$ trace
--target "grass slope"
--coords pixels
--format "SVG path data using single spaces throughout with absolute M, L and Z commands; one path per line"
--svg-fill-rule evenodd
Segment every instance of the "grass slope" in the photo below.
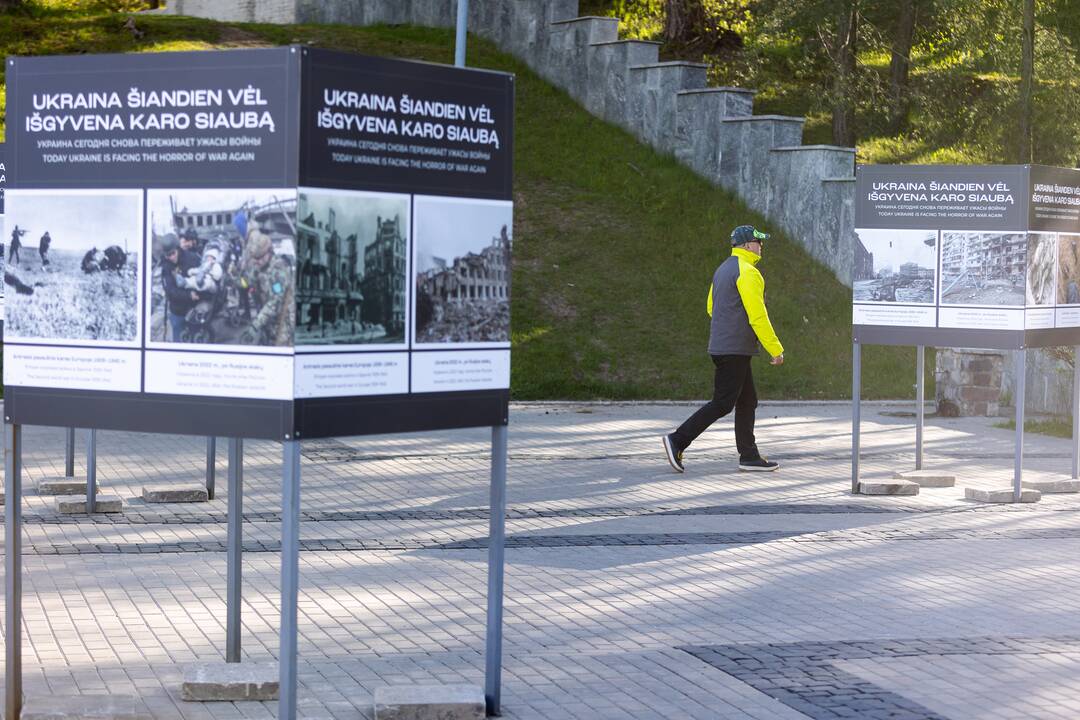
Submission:
M 779 368 L 756 364 L 759 395 L 764 398 L 841 398 L 850 397 L 850 292 L 792 241 L 732 197 L 637 142 L 632 136 L 592 117 L 567 96 L 485 41 L 470 37 L 468 64 L 517 73 L 515 156 L 515 250 L 513 276 L 513 396 L 518 399 L 673 399 L 706 397 L 711 391 L 711 366 L 705 352 L 709 325 L 703 306 L 712 271 L 728 252 L 727 236 L 734 224 L 751 223 L 775 233 L 761 266 L 769 289 L 770 314 L 787 351 L 788 362 Z M 301 42 L 334 49 L 452 63 L 453 41 L 450 31 L 408 27 L 381 27 L 226 25 L 196 19 L 138 16 L 139 39 L 123 26 L 127 16 L 74 14 L 55 11 L 46 18 L 0 15 L 0 50 L 5 54 L 155 51 Z M 914 378 L 914 353 L 909 349 L 871 347 L 864 354 L 864 397 L 910 397 Z

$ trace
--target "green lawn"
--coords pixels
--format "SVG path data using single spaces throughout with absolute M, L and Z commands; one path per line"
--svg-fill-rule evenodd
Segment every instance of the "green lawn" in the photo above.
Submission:
M 711 365 L 705 352 L 708 330 L 704 299 L 714 267 L 727 253 L 731 227 L 749 222 L 774 233 L 761 265 L 769 291 L 770 314 L 787 351 L 787 363 L 778 369 L 759 363 L 756 378 L 761 398 L 850 398 L 851 341 L 850 291 L 791 241 L 729 194 L 709 185 L 669 158 L 659 156 L 626 133 L 592 117 L 567 96 L 485 41 L 470 37 L 469 64 L 518 74 L 515 147 L 515 212 L 512 326 L 513 330 L 512 392 L 516 399 L 680 399 L 705 397 L 711 390 Z M 257 25 L 229 26 L 201 20 L 139 16 L 140 39 L 124 27 L 126 15 L 79 15 L 53 11 L 45 18 L 0 15 L 0 49 L 5 54 L 152 51 L 298 42 L 364 53 L 452 63 L 453 39 L 450 31 L 408 27 L 279 26 Z M 864 398 L 911 398 L 914 379 L 914 349 L 869 347 L 864 354 Z M 932 358 L 927 377 L 932 389 Z

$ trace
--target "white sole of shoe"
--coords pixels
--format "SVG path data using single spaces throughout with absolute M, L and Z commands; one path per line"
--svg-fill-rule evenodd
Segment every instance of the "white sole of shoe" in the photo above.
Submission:
M 673 448 L 667 435 L 662 437 L 662 441 L 668 462 L 676 472 L 683 473 L 684 469 L 678 466 Z
M 780 466 L 779 465 L 771 467 L 743 466 L 739 465 L 739 470 L 745 472 L 772 472 L 778 470 Z

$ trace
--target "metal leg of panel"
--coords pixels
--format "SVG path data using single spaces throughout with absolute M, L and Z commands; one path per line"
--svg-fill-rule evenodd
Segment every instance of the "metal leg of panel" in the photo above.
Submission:
M 209 500 L 213 500 L 215 496 L 216 482 L 216 437 L 206 437 L 206 464 L 205 475 L 207 495 Z
M 1080 346 L 1076 346 L 1074 351 L 1073 393 L 1072 402 L 1072 420 L 1073 424 L 1072 441 L 1072 479 L 1080 479 Z
M 75 457 L 75 427 L 66 428 L 65 457 L 65 477 L 69 478 L 74 477 Z
M 860 404 L 861 382 L 861 345 L 856 341 L 853 345 L 852 405 L 852 469 L 851 492 L 856 494 L 859 489 L 859 467 L 861 411 Z
M 22 627 L 21 498 L 22 490 L 21 425 L 5 424 L 4 436 L 6 491 L 5 506 L 5 620 L 6 643 L 5 652 L 5 717 L 10 720 L 17 720 L 20 716 L 23 700 L 22 669 Z
M 924 378 L 925 374 L 925 347 L 920 345 L 917 349 L 916 409 L 916 441 L 915 470 L 921 470 L 923 464 L 924 414 L 925 394 Z
M 455 53 L 455 65 L 458 67 L 465 67 L 466 59 L 467 28 L 468 20 L 468 0 L 457 0 L 457 17 L 456 30 Z
M 487 715 L 500 715 L 504 565 L 507 462 L 507 425 L 492 427 L 492 442 L 487 606 L 485 693 Z
M 226 662 L 239 663 L 241 658 L 242 548 L 243 480 L 243 440 L 239 438 L 228 438 L 228 450 L 227 573 L 227 596 Z
M 88 514 L 96 513 L 96 499 L 97 491 L 96 468 L 96 447 L 97 433 L 96 429 L 92 428 L 87 431 L 87 459 L 86 463 L 87 473 L 86 496 L 86 509 Z
M 281 607 L 279 669 L 279 701 L 278 720 L 296 720 L 297 704 L 297 643 L 298 633 L 297 620 L 299 560 L 300 455 L 300 442 L 293 440 L 283 442 L 282 505 L 281 579 Z
M 1025 408 L 1026 372 L 1026 350 L 1021 349 L 1016 351 L 1015 376 L 1016 376 L 1015 409 L 1015 422 L 1016 426 L 1015 439 L 1013 493 L 1014 502 L 1020 502 L 1022 487 L 1023 441 Z

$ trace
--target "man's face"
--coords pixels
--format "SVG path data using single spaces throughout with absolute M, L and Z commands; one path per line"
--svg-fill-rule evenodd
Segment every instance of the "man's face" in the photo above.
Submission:
M 762 254 L 763 246 L 761 242 L 757 240 L 753 240 L 745 244 L 746 249 L 750 251 L 759 256 Z
M 265 269 L 269 264 L 272 257 L 272 251 L 268 251 L 268 252 L 253 259 L 257 268 L 261 269 Z
M 180 240 L 181 247 L 185 250 L 191 250 L 195 243 L 193 239 L 186 237 Z
M 164 258 L 170 262 L 176 265 L 178 259 L 178 255 L 179 251 L 176 248 L 164 254 Z

